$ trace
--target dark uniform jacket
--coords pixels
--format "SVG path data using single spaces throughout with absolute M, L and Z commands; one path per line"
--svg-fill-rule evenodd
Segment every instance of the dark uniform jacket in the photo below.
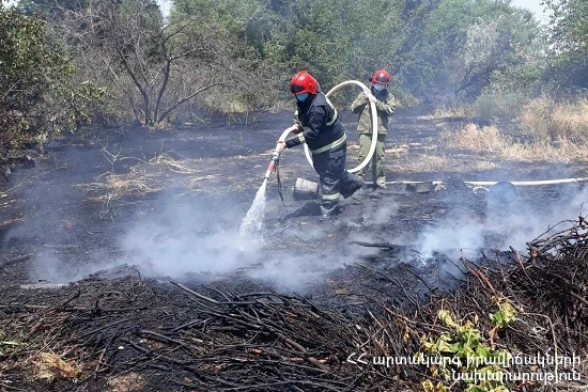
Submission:
M 306 142 L 311 152 L 316 153 L 320 150 L 334 143 L 339 144 L 345 142 L 345 131 L 343 125 L 337 119 L 338 113 L 334 106 L 332 106 L 325 95 L 320 90 L 314 95 L 309 95 L 306 101 L 302 102 L 297 101 L 297 124 L 305 129 L 300 133 L 291 137 L 286 140 L 286 146 L 290 148 Z

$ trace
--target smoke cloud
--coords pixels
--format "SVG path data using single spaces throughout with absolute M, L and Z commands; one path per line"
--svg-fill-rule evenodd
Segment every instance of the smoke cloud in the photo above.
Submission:
M 240 224 L 245 212 L 236 207 L 231 208 L 226 206 L 238 204 L 227 200 L 219 200 L 212 203 L 194 202 L 181 205 L 171 203 L 169 199 L 159 214 L 144 217 L 133 224 L 120 243 L 125 256 L 120 261 L 137 267 L 143 276 L 203 282 L 244 277 L 260 281 L 280 290 L 302 291 L 321 281 L 328 272 L 355 260 L 356 253 L 341 249 L 335 254 L 325 256 L 322 250 L 314 251 L 307 246 L 315 239 L 326 236 L 326 228 L 313 226 L 291 235 L 292 240 L 281 243 L 275 239 L 251 236 L 244 237 L 240 235 Z
M 518 250 L 526 250 L 526 243 L 536 238 L 551 229 L 553 225 L 566 220 L 573 220 L 587 212 L 585 203 L 588 199 L 588 188 L 575 188 L 564 194 L 554 198 L 550 198 L 544 195 L 533 200 L 532 191 L 539 195 L 541 190 L 536 190 L 499 186 L 496 190 L 492 190 L 485 196 L 482 216 L 468 214 L 459 209 L 448 216 L 437 225 L 424 230 L 417 241 L 419 251 L 425 259 L 431 257 L 435 251 L 444 252 L 454 257 L 462 254 L 468 257 L 478 257 L 481 249 L 490 249 L 506 250 L 511 246 Z M 560 185 L 563 189 L 566 185 Z

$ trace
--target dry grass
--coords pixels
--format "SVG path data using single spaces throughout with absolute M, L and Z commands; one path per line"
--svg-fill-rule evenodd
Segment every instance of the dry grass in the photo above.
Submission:
M 521 96 L 499 95 L 482 95 L 476 102 L 469 106 L 460 105 L 450 106 L 439 106 L 427 119 L 442 120 L 450 118 L 455 118 L 487 120 L 491 123 L 495 123 L 499 119 L 520 124 L 515 127 L 535 143 L 553 144 L 558 148 L 563 147 L 566 153 L 577 155 L 577 147 L 565 145 L 570 142 L 575 143 L 582 147 L 588 139 L 588 98 L 582 97 L 567 101 L 557 100 L 545 96 L 533 99 L 525 98 Z M 465 147 L 471 150 L 484 149 L 480 144 L 486 143 L 486 147 L 499 146 L 498 140 L 491 140 L 497 136 L 491 128 L 485 127 L 482 134 L 472 129 L 460 132 L 460 137 L 467 139 L 458 143 L 461 147 Z M 501 129 L 501 139 L 506 142 L 505 135 L 512 134 Z
M 481 154 L 497 159 L 516 161 L 548 161 L 566 163 L 573 161 L 586 161 L 588 157 L 586 153 L 588 145 L 584 139 L 574 141 L 563 139 L 552 142 L 541 139 L 532 139 L 527 143 L 516 142 L 509 136 L 494 126 L 479 127 L 474 124 L 467 124 L 462 128 L 456 131 L 446 129 L 441 134 L 441 143 L 446 146 L 470 153 Z
M 189 160 L 185 158 L 181 160 L 175 159 L 168 154 L 164 153 L 163 154 L 159 154 L 155 157 L 149 160 L 149 164 L 167 169 L 175 173 L 182 174 L 193 174 L 199 172 L 196 170 L 188 166 Z
M 81 374 L 82 370 L 81 366 L 73 361 L 63 359 L 60 355 L 50 352 L 38 352 L 31 360 L 33 370 L 34 378 L 51 382 L 56 379 L 64 378 L 71 379 L 76 379 Z
M 142 197 L 147 194 L 161 190 L 161 188 L 147 183 L 146 178 L 128 178 L 124 175 L 109 175 L 107 178 L 105 183 L 98 183 L 80 184 L 76 185 L 76 191 L 78 191 L 91 194 L 90 200 L 101 202 L 108 202 L 128 196 Z
M 75 191 L 86 194 L 88 201 L 103 203 L 109 208 L 110 203 L 127 197 L 140 198 L 160 191 L 164 189 L 169 190 L 174 189 L 188 193 L 199 192 L 228 190 L 251 189 L 259 186 L 269 158 L 264 156 L 255 155 L 224 158 L 189 159 L 180 156 L 176 157 L 166 153 L 162 153 L 149 160 L 141 160 L 125 174 L 104 173 L 101 177 L 102 181 L 75 185 Z M 280 167 L 280 174 L 286 177 L 292 168 L 288 165 Z
M 527 133 L 537 139 L 557 141 L 583 141 L 588 140 L 588 98 L 581 98 L 574 101 L 563 102 L 559 102 L 547 97 L 542 97 L 530 101 L 521 108 L 521 122 Z
M 177 174 L 192 175 L 201 172 L 193 167 L 197 165 L 194 160 L 182 159 L 176 159 L 166 153 L 162 153 L 147 161 L 142 161 L 137 165 L 132 168 L 130 173 L 117 175 L 115 174 L 105 174 L 105 182 L 98 182 L 76 185 L 76 191 L 86 193 L 90 195 L 89 200 L 108 203 L 128 196 L 139 197 L 162 190 L 165 182 L 160 178 L 167 178 L 167 173 L 171 172 Z
M 128 373 L 128 374 L 117 376 L 112 378 L 108 380 L 107 384 L 109 388 L 106 392 L 137 392 L 142 391 L 146 384 L 144 378 L 140 375 L 136 373 Z
M 472 109 L 464 105 L 460 105 L 450 106 L 442 105 L 436 107 L 430 116 L 421 117 L 424 119 L 436 119 L 457 118 L 461 118 L 465 119 L 472 118 L 475 114 Z
M 498 129 L 493 126 L 489 126 L 481 128 L 474 124 L 471 123 L 456 132 L 453 132 L 446 130 L 441 134 L 441 139 L 444 145 L 459 149 L 477 153 L 495 152 L 503 147 L 506 141 L 502 138 Z

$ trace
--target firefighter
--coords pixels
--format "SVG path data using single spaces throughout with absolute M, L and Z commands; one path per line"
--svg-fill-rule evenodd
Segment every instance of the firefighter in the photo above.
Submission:
M 338 118 L 338 113 L 336 109 L 321 90 L 318 81 L 306 71 L 301 71 L 292 78 L 290 86 L 291 92 L 296 98 L 297 107 L 295 124 L 297 128 L 295 135 L 281 142 L 281 150 L 306 143 L 312 155 L 313 167 L 320 177 L 321 197 L 321 212 L 323 217 L 335 215 L 341 212 L 339 202 L 340 196 L 349 197 L 363 186 L 363 180 L 345 170 L 347 140 L 344 127 Z
M 372 124 L 372 113 L 368 102 L 374 102 L 377 110 L 377 117 L 378 139 L 371 163 L 374 187 L 382 189 L 386 187 L 386 178 L 384 158 L 384 152 L 385 142 L 388 131 L 388 117 L 393 114 L 396 108 L 396 101 L 394 96 L 388 92 L 388 85 L 390 81 L 390 74 L 384 69 L 374 72 L 370 79 L 371 85 L 370 90 L 360 93 L 353 102 L 351 108 L 353 112 L 359 115 L 357 130 L 359 137 L 360 145 L 358 157 L 358 162 L 361 163 L 369 153 L 373 135 Z M 358 174 L 363 180 L 366 175 L 368 163 Z

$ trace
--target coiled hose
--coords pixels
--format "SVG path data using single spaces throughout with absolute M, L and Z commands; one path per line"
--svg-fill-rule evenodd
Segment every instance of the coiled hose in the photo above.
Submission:
M 373 129 L 372 139 L 369 152 L 362 162 L 355 168 L 348 170 L 351 173 L 356 173 L 362 170 L 370 161 L 375 151 L 378 136 L 376 107 L 374 103 L 370 101 L 370 107 L 372 115 L 372 131 Z M 332 88 L 326 95 L 327 98 L 342 87 L 353 85 L 359 86 L 364 92 L 369 90 L 367 86 L 360 82 L 355 80 L 349 80 L 341 83 Z M 296 128 L 296 126 L 292 126 L 285 130 L 277 141 L 284 141 Z M 305 154 L 308 162 L 313 168 L 313 163 L 311 154 L 307 144 L 304 144 Z M 279 154 L 279 147 L 280 143 L 278 143 L 274 154 Z

